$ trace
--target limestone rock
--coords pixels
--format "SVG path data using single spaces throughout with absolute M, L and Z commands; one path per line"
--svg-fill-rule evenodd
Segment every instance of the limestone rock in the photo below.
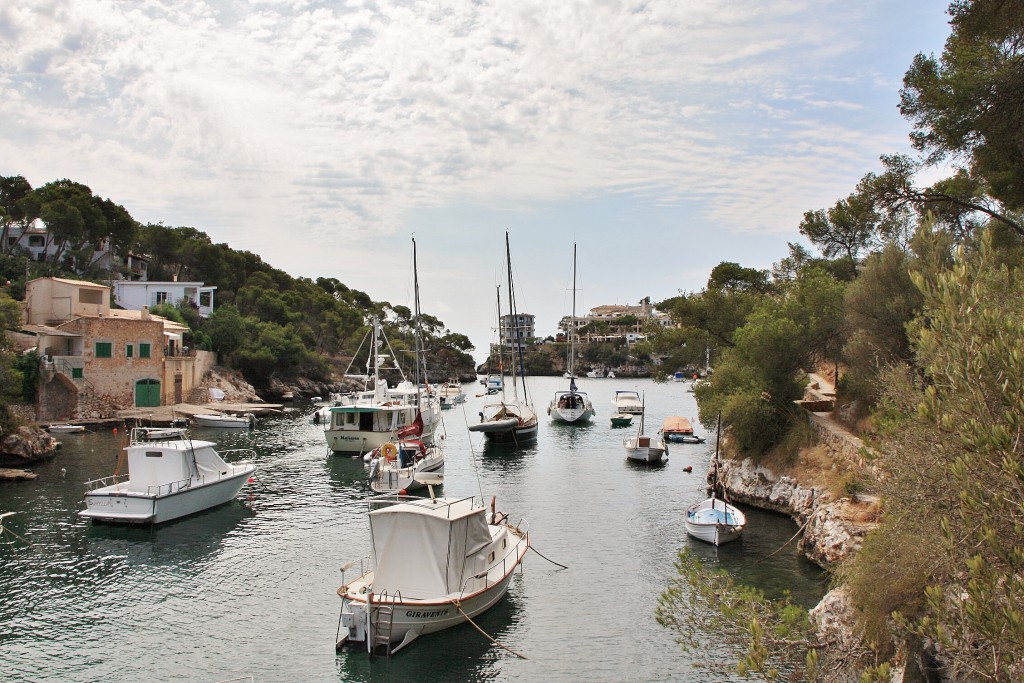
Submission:
M 4 435 L 0 442 L 0 465 L 7 465 L 22 466 L 39 462 L 53 455 L 59 443 L 47 432 L 36 427 L 20 426 L 12 433 Z
M 37 474 L 24 469 L 0 468 L 0 481 L 24 481 L 35 480 L 38 476 Z

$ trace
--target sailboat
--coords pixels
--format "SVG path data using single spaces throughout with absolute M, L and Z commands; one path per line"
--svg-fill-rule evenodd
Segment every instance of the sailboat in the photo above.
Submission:
M 695 538 L 717 546 L 738 539 L 746 525 L 746 519 L 744 513 L 724 500 L 716 499 L 716 491 L 718 487 L 719 459 L 719 446 L 721 439 L 721 417 L 719 413 L 714 467 L 714 480 L 710 497 L 692 505 L 686 510 L 685 525 L 687 533 Z
M 569 391 L 557 391 L 548 406 L 548 415 L 556 422 L 580 424 L 588 423 L 595 414 L 593 406 L 587 394 L 577 389 L 574 367 L 575 355 L 575 342 L 577 335 L 575 312 L 576 308 L 576 247 L 574 243 L 573 262 L 573 296 L 572 315 L 569 332 L 570 343 L 568 369 L 569 385 Z
M 640 412 L 639 428 L 636 435 L 625 438 L 623 444 L 630 460 L 650 464 L 662 464 L 667 457 L 667 445 L 660 433 L 652 437 L 644 433 L 644 413 Z
M 444 450 L 436 441 L 428 445 L 418 438 L 423 432 L 422 412 L 418 412 L 412 424 L 399 432 L 393 441 L 389 441 L 373 451 L 370 457 L 369 478 L 371 489 L 378 493 L 395 493 L 411 491 L 423 487 L 420 475 L 429 473 L 440 474 L 444 468 Z M 423 352 L 420 322 L 421 317 L 416 249 L 416 242 L 413 238 L 414 306 L 416 325 L 415 343 L 416 363 L 415 385 L 419 394 L 421 368 L 426 379 L 426 364 Z M 416 403 L 422 407 L 422 396 Z
M 515 337 L 513 343 L 515 350 L 518 372 L 513 372 L 512 383 L 513 399 L 506 399 L 505 383 L 502 386 L 500 399 L 486 403 L 480 413 L 480 422 L 469 426 L 469 431 L 483 433 L 488 441 L 500 443 L 511 443 L 520 444 L 536 441 L 538 433 L 538 419 L 535 411 L 529 401 L 525 373 L 522 332 L 518 325 L 513 325 Z M 506 233 L 506 258 L 508 270 L 509 305 L 510 321 L 516 321 L 516 308 L 508 233 Z M 519 398 L 516 374 L 522 379 L 523 399 Z M 504 339 L 499 334 L 499 353 L 503 353 Z M 499 290 L 498 305 L 499 323 L 501 314 L 500 292 Z

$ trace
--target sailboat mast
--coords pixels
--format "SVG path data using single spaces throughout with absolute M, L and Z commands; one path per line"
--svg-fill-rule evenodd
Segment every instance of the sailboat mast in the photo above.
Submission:
M 577 388 L 575 381 L 574 363 L 575 359 L 576 323 L 575 319 L 576 301 L 576 252 L 577 246 L 574 242 L 573 257 L 573 279 L 572 302 L 572 313 L 570 321 L 570 357 L 569 364 L 570 386 L 570 391 L 575 392 Z
M 501 379 L 501 388 L 502 400 L 504 403 L 505 395 L 504 368 L 504 336 L 501 321 L 502 312 L 500 298 L 500 285 L 496 285 L 496 291 L 498 334 L 498 351 L 499 375 Z
M 506 253 L 508 276 L 510 321 L 515 330 L 515 348 L 514 352 L 518 360 L 518 374 L 522 379 L 524 391 L 524 400 L 528 400 L 525 376 L 525 370 L 522 346 L 522 331 L 517 319 L 515 301 L 510 250 L 509 236 L 506 231 Z M 518 394 L 517 387 L 514 376 L 513 379 L 514 398 L 518 401 Z
M 416 243 L 415 238 L 412 238 L 413 254 L 414 286 L 414 304 L 415 326 L 414 342 L 415 362 L 415 371 L 414 375 L 418 394 L 421 383 L 421 361 L 423 364 L 423 375 L 426 380 L 425 356 L 422 341 L 421 318 L 420 302 L 418 280 L 417 256 Z

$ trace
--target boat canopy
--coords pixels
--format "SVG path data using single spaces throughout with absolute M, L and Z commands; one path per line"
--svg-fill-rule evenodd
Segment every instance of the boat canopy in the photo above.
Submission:
M 400 503 L 371 511 L 369 515 L 375 565 L 374 588 L 375 593 L 401 594 L 404 599 L 434 599 L 461 591 L 466 579 L 487 569 L 486 549 L 491 539 L 484 507 L 474 507 L 471 498 L 454 501 Z
M 679 416 L 670 416 L 664 420 L 661 428 L 663 433 L 679 433 L 692 434 L 694 430 L 688 418 Z
M 158 444 L 146 443 L 127 447 L 130 477 L 128 489 L 146 492 L 150 486 L 159 486 L 190 479 L 193 473 L 202 476 L 212 476 L 224 469 L 225 463 L 214 450 L 214 443 L 205 441 L 192 440 L 188 441 L 171 441 Z

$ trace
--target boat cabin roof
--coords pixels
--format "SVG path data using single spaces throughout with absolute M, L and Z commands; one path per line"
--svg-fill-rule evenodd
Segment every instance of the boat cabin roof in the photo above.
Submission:
M 693 428 L 688 418 L 680 416 L 670 416 L 664 420 L 662 427 L 662 431 L 666 433 L 674 432 L 677 433 L 693 433 Z

